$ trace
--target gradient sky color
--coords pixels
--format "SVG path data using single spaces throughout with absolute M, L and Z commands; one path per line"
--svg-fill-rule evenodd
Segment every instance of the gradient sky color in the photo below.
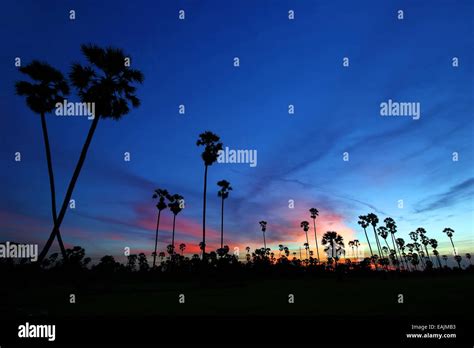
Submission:
M 365 238 L 357 223 L 357 216 L 374 211 L 381 220 L 390 215 L 398 222 L 398 235 L 407 241 L 409 232 L 421 226 L 440 243 L 440 253 L 450 252 L 449 239 L 440 231 L 449 226 L 456 231 L 454 239 L 461 252 L 473 251 L 474 144 L 473 1 L 216 1 L 81 1 L 17 1 L 3 4 L 0 19 L 2 35 L 0 95 L 1 124 L 0 163 L 0 240 L 44 243 L 52 226 L 47 171 L 39 118 L 27 108 L 22 98 L 14 95 L 14 82 L 23 78 L 13 63 L 20 56 L 24 65 L 34 59 L 44 60 L 66 73 L 72 62 L 84 62 L 79 49 L 82 42 L 123 48 L 132 58 L 132 66 L 144 72 L 145 80 L 138 93 L 143 104 L 120 121 L 104 120 L 99 126 L 74 193 L 77 209 L 69 210 L 61 229 L 67 245 L 82 245 L 92 257 L 108 254 L 120 256 L 125 246 L 150 254 L 153 246 L 156 211 L 151 195 L 156 186 L 185 196 L 186 208 L 177 218 L 176 241 L 188 244 L 187 252 L 194 253 L 201 238 L 203 164 L 196 143 L 198 134 L 208 129 L 220 135 L 225 147 L 258 150 L 258 165 L 254 169 L 244 164 L 214 164 L 209 171 L 208 244 L 215 248 L 219 239 L 220 207 L 216 183 L 223 178 L 231 182 L 234 189 L 226 202 L 225 237 L 229 247 L 260 247 L 263 243 L 258 221 L 268 220 L 267 243 L 274 249 L 281 243 L 297 249 L 306 241 L 299 221 L 309 220 L 308 208 L 319 208 L 318 231 L 336 230 L 348 240 L 356 238 L 365 243 Z M 48 116 L 58 201 L 61 202 L 91 121 L 84 118 Z M 387 100 L 421 102 L 421 119 L 379 116 L 379 104 Z M 168 211 L 162 224 L 160 251 L 170 242 L 171 217 Z M 186 21 L 177 20 L 179 9 L 186 10 Z M 186 115 L 177 114 L 179 104 L 186 104 Z M 350 57 L 350 68 L 342 67 L 342 57 Z M 397 20 L 397 9 L 404 9 L 405 20 Z M 459 57 L 460 67 L 452 68 L 452 57 Z M 289 9 L 295 10 L 296 20 L 288 21 Z M 240 57 L 240 68 L 233 68 L 233 57 Z M 124 152 L 131 152 L 131 162 L 123 162 Z M 17 150 L 22 153 L 22 162 L 13 161 Z M 76 20 L 69 20 L 69 9 L 76 10 Z M 288 104 L 295 105 L 295 115 L 288 115 Z M 459 152 L 459 162 L 452 162 L 452 152 Z M 349 152 L 350 162 L 341 160 L 344 151 Z M 295 209 L 289 209 L 288 200 L 295 200 Z M 401 198 L 405 202 L 402 210 L 396 205 Z

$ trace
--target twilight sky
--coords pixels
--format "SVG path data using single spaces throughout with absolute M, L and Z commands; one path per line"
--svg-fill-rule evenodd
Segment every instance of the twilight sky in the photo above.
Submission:
M 45 242 L 52 226 L 48 178 L 39 117 L 27 109 L 23 98 L 14 95 L 14 81 L 24 78 L 13 64 L 16 56 L 25 64 L 39 58 L 67 73 L 72 62 L 85 62 L 79 51 L 82 43 L 121 47 L 132 57 L 132 66 L 144 72 L 145 81 L 137 92 L 143 104 L 119 121 L 101 120 L 73 196 L 77 207 L 68 211 L 61 229 L 66 245 L 82 245 L 91 256 L 122 255 L 124 246 L 150 254 L 153 246 L 156 211 L 151 195 L 157 186 L 185 196 L 186 208 L 177 218 L 176 241 L 187 243 L 187 252 L 194 253 L 201 238 L 202 189 L 204 168 L 196 142 L 198 134 L 206 130 L 215 131 L 229 148 L 258 150 L 258 165 L 253 168 L 246 164 L 213 164 L 208 173 L 208 246 L 215 247 L 219 239 L 220 208 L 216 183 L 225 178 L 234 188 L 226 202 L 225 237 L 229 247 L 260 247 L 263 243 L 258 221 L 268 220 L 267 243 L 274 249 L 281 243 L 297 249 L 306 241 L 299 221 L 309 220 L 308 208 L 315 207 L 319 209 L 318 233 L 333 229 L 349 240 L 357 238 L 365 244 L 365 238 L 357 223 L 357 216 L 375 211 L 381 221 L 389 215 L 398 222 L 398 236 L 408 241 L 408 232 L 424 226 L 429 237 L 438 239 L 441 253 L 449 253 L 449 239 L 441 232 L 446 226 L 455 229 L 454 240 L 461 252 L 473 251 L 474 212 L 474 140 L 473 1 L 282 1 L 278 0 L 194 1 L 19 1 L 4 3 L 0 17 L 2 37 L 0 95 L 1 124 L 0 153 L 0 241 Z M 59 204 L 62 200 L 90 123 L 87 118 L 47 116 Z M 380 116 L 380 103 L 389 100 L 421 103 L 421 118 Z M 160 234 L 160 251 L 170 242 L 171 213 L 166 211 Z M 186 20 L 178 20 L 178 10 L 186 10 Z M 13 161 L 17 150 L 22 153 L 22 162 Z M 405 20 L 397 20 L 398 9 L 404 10 Z M 240 68 L 233 67 L 233 57 L 240 57 Z M 295 20 L 288 20 L 288 10 L 295 10 Z M 452 57 L 459 57 L 459 67 L 452 67 Z M 131 152 L 131 162 L 124 162 L 124 152 Z M 186 106 L 185 116 L 178 113 L 180 103 Z M 69 20 L 70 9 L 76 10 L 76 20 Z M 295 106 L 295 115 L 288 114 L 288 104 Z M 452 161 L 452 152 L 459 152 L 459 162 Z M 342 66 L 344 56 L 350 59 L 349 67 Z M 343 152 L 349 152 L 349 161 L 343 161 Z M 289 200 L 294 200 L 294 209 L 289 208 Z M 402 198 L 403 208 L 396 206 Z

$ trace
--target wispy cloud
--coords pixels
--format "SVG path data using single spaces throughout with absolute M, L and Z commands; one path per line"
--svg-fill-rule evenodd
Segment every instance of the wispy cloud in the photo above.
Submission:
M 428 197 L 420 201 L 416 206 L 421 208 L 415 209 L 415 213 L 421 213 L 434 210 L 440 209 L 445 207 L 449 207 L 459 203 L 467 199 L 472 199 L 474 192 L 474 178 L 470 178 L 458 184 L 453 186 L 446 191 L 442 193 Z

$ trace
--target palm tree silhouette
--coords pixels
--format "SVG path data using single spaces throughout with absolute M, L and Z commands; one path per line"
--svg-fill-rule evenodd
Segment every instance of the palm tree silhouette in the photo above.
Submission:
M 206 234 L 206 203 L 207 183 L 207 179 L 208 167 L 217 161 L 218 156 L 220 151 L 223 145 L 220 141 L 220 137 L 210 131 L 206 131 L 200 134 L 198 139 L 196 143 L 197 146 L 204 146 L 204 150 L 201 155 L 203 161 L 205 166 L 204 181 L 203 206 L 203 237 L 202 246 L 203 260 L 205 257 L 205 250 L 206 244 L 205 240 Z
M 310 208 L 309 211 L 311 215 L 309 216 L 313 219 L 313 223 L 315 238 L 316 250 L 318 262 L 320 262 L 319 250 L 318 245 L 318 240 L 316 230 L 316 226 L 315 221 L 317 217 L 319 214 L 318 210 L 315 208 Z
M 419 246 L 420 248 L 420 244 L 417 241 L 419 237 L 417 231 L 413 231 L 409 233 L 410 238 L 413 240 L 413 244 L 415 249 L 418 253 L 420 253 Z M 424 265 L 423 259 L 422 258 L 418 261 L 421 261 L 422 265 Z
M 184 255 L 184 251 L 186 247 L 187 246 L 183 243 L 182 242 L 179 246 L 180 252 L 181 250 L 182 255 Z
M 305 251 L 306 249 L 306 258 L 308 259 L 309 242 L 308 237 L 309 223 L 307 221 L 303 221 L 300 223 L 300 227 L 303 228 L 304 231 L 306 236 Z
M 332 231 L 328 231 L 323 235 L 322 240 L 322 245 L 328 245 L 325 249 L 326 253 L 330 248 L 331 252 L 331 259 L 335 261 L 335 265 L 337 268 L 337 262 L 339 258 L 340 251 L 344 249 L 343 237 L 336 232 Z
M 445 262 L 445 266 L 447 267 L 447 263 L 448 257 L 447 255 L 442 255 L 442 257 Z
M 398 262 L 401 263 L 402 261 L 401 255 L 399 250 L 398 245 L 395 241 L 395 233 L 397 233 L 397 227 L 395 222 L 393 218 L 387 217 L 384 221 L 386 227 L 391 235 L 393 247 L 395 251 L 395 256 Z
M 156 206 L 158 210 L 158 215 L 156 229 L 155 239 L 155 243 L 153 255 L 153 267 L 157 266 L 156 265 L 157 250 L 158 240 L 159 227 L 160 221 L 161 211 L 167 208 L 167 203 L 166 205 L 165 200 L 169 195 L 169 194 L 167 190 L 160 189 L 156 189 L 153 195 L 153 199 L 157 199 L 158 197 L 158 202 Z
M 401 254 L 402 260 L 403 263 L 404 261 L 405 267 L 408 271 L 409 269 L 409 267 L 407 261 L 405 250 L 405 242 L 403 238 L 397 238 L 396 240 L 397 246 Z
M 91 65 L 85 66 L 75 63 L 69 76 L 73 86 L 78 90 L 78 94 L 82 102 L 95 103 L 95 115 L 82 149 L 72 177 L 70 181 L 56 222 L 49 238 L 38 258 L 40 262 L 44 259 L 54 239 L 54 236 L 60 228 L 77 181 L 86 157 L 87 153 L 100 118 L 111 118 L 117 121 L 130 112 L 130 106 L 138 107 L 141 101 L 135 96 L 136 88 L 133 83 L 142 83 L 144 78 L 142 73 L 138 70 L 126 67 L 124 63 L 126 56 L 121 49 L 109 48 L 104 49 L 94 45 L 82 45 L 80 49 Z
M 229 194 L 229 193 L 232 189 L 229 182 L 225 180 L 221 180 L 216 184 L 221 188 L 218 192 L 218 197 L 221 197 L 221 248 L 223 248 L 223 239 L 224 213 L 224 200 L 228 198 Z
M 378 235 L 384 239 L 387 249 L 388 251 L 390 248 L 386 239 L 387 239 L 388 235 L 388 230 L 385 226 L 381 226 L 377 228 L 377 231 Z
M 266 249 L 266 245 L 265 234 L 266 230 L 267 222 L 262 220 L 262 221 L 259 222 L 263 235 L 264 245 L 265 251 Z
M 453 229 L 449 228 L 445 228 L 443 231 L 443 233 L 447 233 L 446 234 L 449 238 L 451 242 L 453 249 L 454 255 L 457 255 L 456 249 L 453 242 L 452 238 L 455 231 Z
M 361 215 L 359 218 L 358 224 L 363 228 L 368 244 L 371 255 L 372 260 L 373 258 L 373 253 L 368 235 L 366 229 L 367 228 L 369 224 L 367 218 L 367 216 Z
M 356 239 L 352 242 L 354 242 L 354 245 L 356 249 L 356 254 L 358 260 L 359 257 L 358 248 L 360 245 L 360 241 L 357 239 Z
M 17 81 L 15 85 L 16 94 L 20 96 L 25 96 L 27 106 L 35 113 L 39 114 L 41 119 L 41 123 L 46 156 L 49 179 L 51 199 L 51 205 L 53 224 L 57 224 L 57 215 L 55 186 L 50 145 L 45 114 L 53 111 L 57 103 L 62 103 L 69 92 L 69 87 L 62 73 L 48 64 L 34 60 L 28 65 L 19 68 L 20 72 L 28 76 L 34 83 L 26 81 Z M 57 237 L 63 259 L 66 260 L 67 256 L 66 252 L 59 229 L 58 228 L 57 233 L 53 234 L 51 244 L 55 236 Z
M 172 236 L 172 240 L 171 244 L 173 248 L 174 251 L 175 247 L 174 241 L 175 233 L 175 227 L 176 217 L 183 209 L 184 208 L 183 203 L 183 196 L 182 196 L 178 194 L 173 194 L 175 195 L 168 195 L 168 197 L 167 197 L 169 201 L 168 206 L 170 210 L 173 214 L 173 225 Z
M 441 262 L 439 256 L 439 252 L 436 250 L 438 246 L 438 241 L 435 239 L 429 239 L 429 243 L 433 249 L 433 253 L 436 257 L 438 262 L 439 268 L 441 268 Z
M 278 245 L 279 251 L 279 257 L 281 257 L 281 254 L 284 249 L 284 246 L 281 244 Z
M 423 228 L 419 227 L 416 231 L 418 234 L 421 240 L 421 241 L 425 248 L 426 254 L 428 258 L 428 259 L 431 263 L 431 260 L 427 246 L 429 245 L 429 239 L 426 235 L 426 230 Z
M 378 248 L 379 254 L 382 258 L 381 244 L 378 238 L 378 236 L 376 232 L 376 227 L 379 221 L 379 220 L 376 214 L 372 213 L 369 213 L 366 217 L 368 223 L 372 225 L 376 241 L 377 246 Z
M 452 239 L 453 235 L 455 231 L 453 229 L 449 228 L 445 228 L 443 231 L 443 233 L 447 233 L 445 234 L 449 237 L 453 248 L 454 256 L 455 259 L 458 264 L 458 265 L 461 270 L 461 265 L 460 263 L 462 258 L 458 255 Z

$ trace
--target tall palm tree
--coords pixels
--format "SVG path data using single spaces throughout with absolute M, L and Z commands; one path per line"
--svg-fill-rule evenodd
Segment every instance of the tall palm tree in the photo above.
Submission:
M 313 219 L 313 223 L 315 239 L 316 250 L 318 262 L 320 262 L 319 249 L 318 244 L 318 240 L 316 230 L 316 226 L 315 221 L 318 215 L 319 215 L 319 211 L 315 208 L 310 208 L 312 209 L 309 209 L 311 219 Z
M 42 132 L 45 149 L 49 179 L 51 199 L 51 205 L 53 224 L 57 224 L 57 214 L 55 184 L 50 145 L 45 114 L 53 111 L 57 102 L 61 104 L 69 93 L 69 87 L 61 72 L 52 67 L 48 64 L 34 60 L 28 65 L 19 68 L 20 72 L 28 76 L 34 82 L 22 81 L 17 81 L 15 85 L 16 94 L 20 96 L 25 96 L 27 106 L 35 113 L 39 114 L 41 119 Z M 67 256 L 59 228 L 53 237 L 57 236 L 62 256 L 65 261 Z
M 431 259 L 427 246 L 429 245 L 429 239 L 426 235 L 427 231 L 423 228 L 419 227 L 416 231 L 420 237 L 422 243 L 425 248 L 426 254 L 428 258 L 429 261 L 432 262 Z
M 387 217 L 384 221 L 385 225 L 387 228 L 391 236 L 393 247 L 395 251 L 395 255 L 398 262 L 402 264 L 402 260 L 400 252 L 398 245 L 395 241 L 395 235 L 397 232 L 397 226 L 393 218 Z
M 378 236 L 376 232 L 376 227 L 379 221 L 379 220 L 376 214 L 372 213 L 369 213 L 366 217 L 369 224 L 372 225 L 376 241 L 377 246 L 378 248 L 379 254 L 382 258 L 381 245 L 381 244 L 378 238 Z
M 457 255 L 457 252 L 452 239 L 453 235 L 455 231 L 453 229 L 449 228 L 445 228 L 443 231 L 443 233 L 447 233 L 446 234 L 449 238 L 451 242 L 453 249 L 454 255 Z
M 173 195 L 168 195 L 168 197 L 167 197 L 169 201 L 168 206 L 170 210 L 173 214 L 173 221 L 172 240 L 171 245 L 174 251 L 175 247 L 174 239 L 175 235 L 175 225 L 176 217 L 183 209 L 183 196 L 179 195 L 180 194 L 175 194 Z
M 369 225 L 367 218 L 367 216 L 361 215 L 359 218 L 358 224 L 363 228 L 368 244 L 371 255 L 372 260 L 374 255 L 373 253 L 368 235 L 366 230 Z
M 266 243 L 265 234 L 266 230 L 267 222 L 262 220 L 262 221 L 259 222 L 263 235 L 264 244 L 264 248 L 266 251 L 267 247 L 266 249 Z
M 331 259 L 335 261 L 335 265 L 337 268 L 337 263 L 341 249 L 343 250 L 344 246 L 343 237 L 336 232 L 332 231 L 328 231 L 323 235 L 322 240 L 322 245 L 328 245 L 325 249 L 327 252 L 330 248 L 331 250 Z
M 232 189 L 229 182 L 225 180 L 221 180 L 216 184 L 221 188 L 218 192 L 218 197 L 221 197 L 221 248 L 223 248 L 223 236 L 224 216 L 224 200 L 228 198 L 229 194 L 229 193 Z
M 306 253 L 306 258 L 308 259 L 309 242 L 308 238 L 309 222 L 307 221 L 303 221 L 300 223 L 300 227 L 303 228 L 304 233 L 305 231 L 306 239 L 306 243 L 305 247 Z
M 206 242 L 206 203 L 207 185 L 207 181 L 208 167 L 216 162 L 223 145 L 220 141 L 220 137 L 210 131 L 206 131 L 200 134 L 198 139 L 196 143 L 197 146 L 204 146 L 204 150 L 201 155 L 203 161 L 205 166 L 204 179 L 203 208 L 203 229 L 202 254 L 204 260 L 206 253 L 205 254 Z
M 158 199 L 158 203 L 156 205 L 158 212 L 157 223 L 156 228 L 155 239 L 155 243 L 153 255 L 153 269 L 156 265 L 157 250 L 160 218 L 162 210 L 166 209 L 167 205 L 165 201 L 169 194 L 167 190 L 160 189 L 156 189 L 153 195 L 153 199 Z
M 44 248 L 38 257 L 38 261 L 42 261 L 47 253 L 53 241 L 55 233 L 59 230 L 66 213 L 73 191 L 86 158 L 87 153 L 99 121 L 102 118 L 111 118 L 117 121 L 130 112 L 130 107 L 136 107 L 140 106 L 140 101 L 135 94 L 136 90 L 135 83 L 142 83 L 144 78 L 140 71 L 125 66 L 124 61 L 127 56 L 121 49 L 111 48 L 104 49 L 94 45 L 81 45 L 81 51 L 91 65 L 85 66 L 78 63 L 73 64 L 71 72 L 69 76 L 73 86 L 78 90 L 78 94 L 82 102 L 95 104 L 95 114 L 68 187 L 56 222 L 49 238 Z
M 460 265 L 461 259 L 462 258 L 458 255 L 452 239 L 453 235 L 455 231 L 453 229 L 449 228 L 445 228 L 443 231 L 443 233 L 447 233 L 446 234 L 450 239 L 452 245 L 455 258 L 456 262 L 457 262 L 460 269 L 461 269 L 461 263 Z

